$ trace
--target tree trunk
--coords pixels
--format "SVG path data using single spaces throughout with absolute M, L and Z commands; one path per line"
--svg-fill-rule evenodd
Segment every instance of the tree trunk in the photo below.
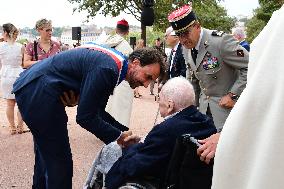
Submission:
M 144 41 L 144 45 L 145 47 L 147 43 L 146 42 L 146 26 L 141 23 L 141 39 L 145 40 Z

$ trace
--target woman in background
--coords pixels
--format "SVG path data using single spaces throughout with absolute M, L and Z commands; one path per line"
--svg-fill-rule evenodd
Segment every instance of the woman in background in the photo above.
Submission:
M 16 102 L 14 94 L 11 94 L 12 88 L 13 88 L 13 84 L 23 70 L 22 68 L 23 50 L 24 50 L 22 45 L 16 42 L 17 37 L 19 32 L 15 26 L 11 23 L 3 24 L 3 36 L 4 42 L 0 43 L 0 61 L 2 66 L 0 74 L 1 78 L 1 89 L 3 98 L 6 99 L 7 104 L 6 111 L 7 118 L 9 123 L 10 131 L 12 135 L 17 133 L 17 131 L 20 135 L 23 131 L 23 121 L 21 115 L 19 111 L 17 111 L 18 123 L 16 128 L 14 116 L 14 110 Z
M 38 32 L 40 36 L 41 37 L 37 40 L 28 44 L 27 45 L 25 49 L 24 56 L 24 60 L 23 64 L 25 68 L 27 68 L 34 64 L 39 60 L 42 60 L 49 57 L 54 55 L 60 52 L 61 50 L 60 44 L 52 40 L 51 40 L 53 28 L 52 30 L 52 24 L 51 20 L 43 19 L 41 19 L 36 22 L 36 26 L 35 27 Z

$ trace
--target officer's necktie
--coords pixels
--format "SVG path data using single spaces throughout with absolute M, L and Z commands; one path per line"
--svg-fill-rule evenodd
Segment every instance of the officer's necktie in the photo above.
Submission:
M 195 64 L 196 64 L 196 60 L 198 52 L 199 51 L 194 48 L 192 48 L 191 51 L 192 58 Z

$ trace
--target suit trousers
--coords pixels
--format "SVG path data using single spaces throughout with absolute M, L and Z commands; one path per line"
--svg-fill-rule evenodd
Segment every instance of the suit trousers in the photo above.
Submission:
M 33 81 L 16 93 L 16 100 L 23 119 L 31 131 L 34 141 L 35 160 L 33 182 L 32 189 L 71 189 L 72 187 L 73 166 L 72 157 L 67 128 L 67 117 L 64 106 L 56 95 L 52 95 L 51 91 L 46 88 L 44 76 L 43 76 Z

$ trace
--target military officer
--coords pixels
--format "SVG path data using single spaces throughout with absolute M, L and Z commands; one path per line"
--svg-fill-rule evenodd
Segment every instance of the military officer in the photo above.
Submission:
M 247 52 L 243 47 L 239 45 L 238 41 L 234 39 L 232 35 L 228 35 L 223 32 L 216 31 L 203 28 L 200 25 L 190 3 L 176 10 L 169 14 L 168 19 L 180 40 L 180 42 L 184 47 L 183 51 L 185 60 L 187 64 L 188 68 L 187 77 L 192 78 L 191 72 L 195 78 L 196 77 L 199 83 L 200 90 L 199 109 L 201 112 L 212 116 L 215 125 L 218 131 L 221 131 L 224 123 L 235 103 L 238 97 L 242 92 L 246 85 L 247 70 L 249 57 Z

